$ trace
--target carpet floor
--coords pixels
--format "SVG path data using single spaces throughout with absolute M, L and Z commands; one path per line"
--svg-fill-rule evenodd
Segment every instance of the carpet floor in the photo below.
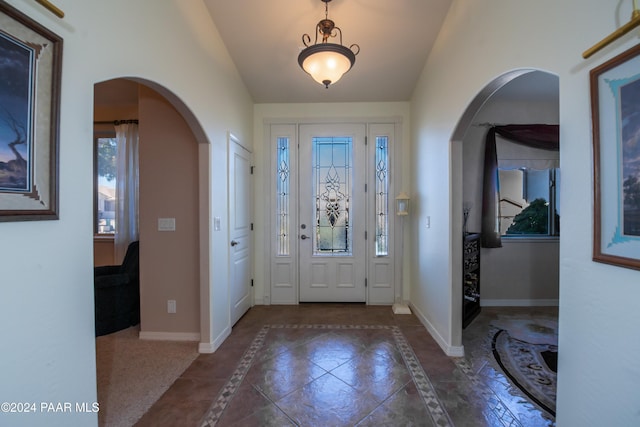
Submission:
M 96 338 L 97 392 L 100 409 L 98 414 L 99 426 L 110 427 L 128 427 L 134 425 L 198 356 L 197 343 L 193 342 L 152 341 L 138 339 L 140 328 L 136 326 Z

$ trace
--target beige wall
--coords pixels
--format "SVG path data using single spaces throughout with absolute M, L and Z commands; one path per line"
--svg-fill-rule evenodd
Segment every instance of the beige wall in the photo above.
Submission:
M 94 265 L 97 266 L 114 265 L 114 240 L 111 238 L 94 238 Z
M 140 264 L 141 286 L 141 335 L 150 332 L 199 333 L 199 275 L 198 222 L 198 158 L 197 143 L 189 127 L 182 117 L 164 97 L 148 87 L 141 85 L 139 102 L 140 124 Z M 176 231 L 158 231 L 158 218 L 175 218 Z M 175 314 L 167 314 L 167 303 L 169 299 L 176 300 L 177 309 Z
M 107 121 L 136 118 L 140 119 L 140 192 L 141 288 L 141 335 L 156 338 L 158 333 L 186 333 L 182 338 L 196 339 L 200 329 L 199 320 L 199 304 L 198 223 L 197 143 L 193 134 L 181 115 L 163 96 L 147 86 L 137 85 L 135 104 L 114 104 L 97 96 L 94 114 L 95 121 Z M 113 239 L 101 237 L 94 239 L 94 265 L 114 265 Z M 157 230 L 158 218 L 176 218 L 176 232 L 161 232 Z M 103 89 L 95 93 L 120 90 L 122 78 L 99 84 Z M 177 309 L 175 314 L 166 313 L 168 299 L 176 300 Z M 111 125 L 96 125 L 96 130 L 113 129 Z M 119 97 L 111 92 L 113 98 Z

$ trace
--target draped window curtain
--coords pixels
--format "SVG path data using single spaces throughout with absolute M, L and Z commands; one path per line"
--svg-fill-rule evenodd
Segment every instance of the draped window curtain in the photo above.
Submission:
M 533 148 L 557 151 L 559 150 L 559 125 L 550 125 L 535 124 L 531 125 L 515 125 L 495 126 L 490 128 L 486 136 L 483 184 L 482 207 L 481 240 L 482 247 L 491 248 L 502 247 L 499 225 L 499 201 L 498 162 L 496 146 L 496 134 L 512 142 Z
M 116 211 L 115 215 L 116 225 L 114 248 L 115 263 L 121 263 L 124 257 L 129 244 L 139 239 L 138 216 L 139 177 L 138 154 L 138 123 L 134 120 L 115 122 L 117 145 Z

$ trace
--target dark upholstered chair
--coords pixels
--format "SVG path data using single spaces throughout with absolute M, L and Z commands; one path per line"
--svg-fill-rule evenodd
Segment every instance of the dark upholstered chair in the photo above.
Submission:
M 139 241 L 133 241 L 128 247 L 122 265 L 94 267 L 95 326 L 96 337 L 111 333 L 139 324 L 140 320 L 139 275 Z

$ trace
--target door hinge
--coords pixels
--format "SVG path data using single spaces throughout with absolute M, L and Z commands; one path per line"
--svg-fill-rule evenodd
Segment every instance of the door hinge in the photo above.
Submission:
M 252 175 L 254 174 L 254 170 L 255 166 L 251 166 L 250 169 L 250 174 Z
M 254 229 L 254 225 L 255 224 L 251 223 L 250 228 L 251 231 L 255 230 Z
M 365 240 L 369 239 L 368 238 L 368 233 L 369 232 L 365 231 Z
M 366 187 L 364 189 L 365 193 L 366 193 L 368 189 L 368 185 L 365 183 L 364 187 Z
M 251 287 L 255 286 L 254 285 L 254 281 L 255 280 L 251 279 Z
M 368 145 L 368 136 L 365 136 L 365 145 Z
M 369 279 L 365 278 L 365 288 L 368 287 L 368 280 Z

